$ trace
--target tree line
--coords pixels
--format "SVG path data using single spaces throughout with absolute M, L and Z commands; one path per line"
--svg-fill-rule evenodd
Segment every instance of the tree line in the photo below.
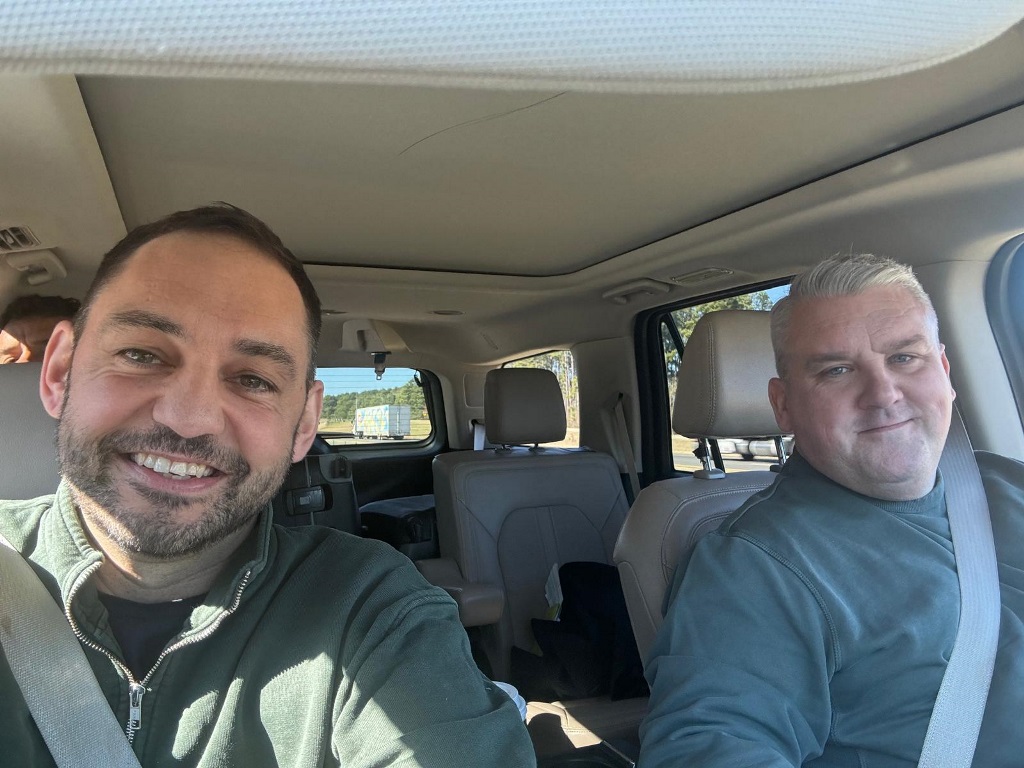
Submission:
M 403 385 L 386 389 L 378 389 L 324 396 L 323 409 L 321 419 L 327 423 L 352 422 L 357 408 L 379 405 L 409 405 L 412 419 L 423 419 L 428 417 L 422 388 L 413 377 Z

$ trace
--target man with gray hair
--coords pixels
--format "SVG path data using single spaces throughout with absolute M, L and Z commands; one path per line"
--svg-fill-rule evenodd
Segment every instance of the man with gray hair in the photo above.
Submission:
M 789 295 L 772 310 L 772 339 L 778 371 L 767 392 L 780 427 L 795 435 L 796 451 L 771 487 L 753 496 L 716 531 L 700 540 L 685 572 L 677 574 L 668 611 L 647 667 L 652 693 L 650 712 L 642 730 L 641 766 L 914 766 L 919 760 L 927 726 L 958 627 L 959 588 L 938 462 L 949 430 L 954 393 L 932 303 L 908 267 L 873 255 L 830 258 L 794 280 Z M 1024 733 L 1016 724 L 1024 698 L 1024 464 L 980 451 L 977 456 L 990 506 L 999 567 L 1002 607 L 999 650 L 974 764 L 986 767 L 1020 765 Z

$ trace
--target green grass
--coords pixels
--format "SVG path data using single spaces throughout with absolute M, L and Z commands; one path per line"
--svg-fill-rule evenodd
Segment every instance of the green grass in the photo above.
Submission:
M 410 423 L 411 433 L 407 438 L 416 439 L 421 439 L 427 437 L 431 431 L 430 421 L 427 419 L 412 419 Z M 318 431 L 323 432 L 335 432 L 352 433 L 352 421 L 327 422 L 321 421 L 318 427 Z

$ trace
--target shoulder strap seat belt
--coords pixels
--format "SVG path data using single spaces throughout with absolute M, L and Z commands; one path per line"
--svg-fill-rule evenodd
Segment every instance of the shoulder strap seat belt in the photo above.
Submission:
M 56 763 L 59 768 L 140 768 L 140 764 L 101 690 L 83 650 L 63 613 L 25 559 L 0 534 L 0 644 L 36 723 Z
M 484 422 L 474 419 L 471 422 L 473 437 L 473 450 L 478 451 L 483 450 L 486 444 L 486 434 Z
M 967 433 L 957 410 L 954 406 L 950 431 L 940 464 L 945 487 L 947 509 L 960 590 L 960 617 L 954 644 L 932 713 L 919 762 L 919 768 L 969 768 L 972 764 L 992 676 L 998 643 L 1001 606 L 998 570 L 988 506 L 979 469 Z
M 624 468 L 629 480 L 631 493 L 630 504 L 636 499 L 641 489 L 632 445 L 628 431 L 624 411 L 624 393 L 619 392 L 611 409 L 612 429 L 609 440 L 619 455 L 620 468 Z

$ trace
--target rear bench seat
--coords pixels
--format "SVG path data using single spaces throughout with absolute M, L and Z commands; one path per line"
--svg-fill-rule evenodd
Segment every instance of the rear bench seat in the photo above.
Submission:
M 553 566 L 578 561 L 612 564 L 612 549 L 629 507 L 616 460 L 606 454 L 583 449 L 526 446 L 563 440 L 567 429 L 564 404 L 556 377 L 550 371 L 535 369 L 496 369 L 486 374 L 484 411 L 487 440 L 499 448 L 441 454 L 433 461 L 441 560 L 416 562 L 427 578 L 450 589 L 458 600 L 471 594 L 474 600 L 484 600 L 474 590 L 491 589 L 499 602 L 497 615 L 485 623 L 477 611 L 473 616 L 495 680 L 509 680 L 512 645 L 530 651 L 535 645 L 530 621 L 546 614 L 545 584 Z M 606 735 L 636 737 L 637 726 L 646 708 L 646 699 L 617 701 L 604 698 L 529 705 L 528 720 L 543 714 L 559 717 L 564 734 L 577 746 L 595 743 Z

